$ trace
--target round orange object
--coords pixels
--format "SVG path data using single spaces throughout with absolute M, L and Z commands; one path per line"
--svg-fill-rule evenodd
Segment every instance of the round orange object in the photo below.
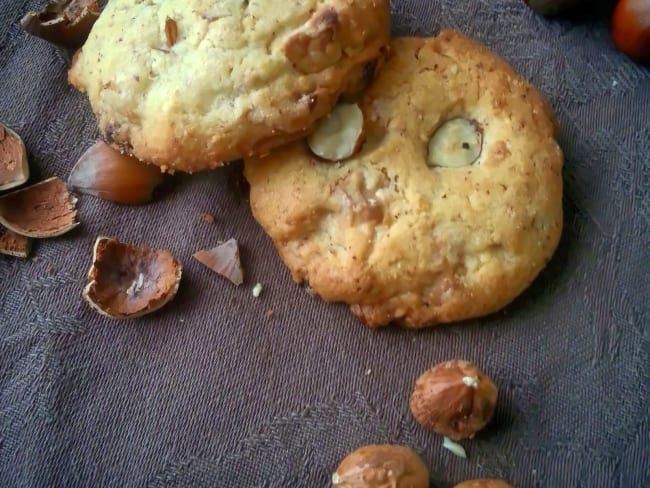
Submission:
M 650 62 L 650 0 L 620 0 L 615 9 L 612 19 L 612 31 L 614 42 L 619 50 L 634 59 L 643 62 Z

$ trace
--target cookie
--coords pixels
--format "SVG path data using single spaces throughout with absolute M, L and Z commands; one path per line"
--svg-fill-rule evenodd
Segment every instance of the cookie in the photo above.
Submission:
M 102 136 L 109 144 L 166 170 L 192 172 L 210 169 L 244 156 L 264 154 L 274 147 L 302 137 L 312 129 L 316 121 L 328 113 L 341 96 L 355 96 L 371 79 L 388 43 L 390 26 L 388 0 L 293 0 L 288 7 L 271 0 L 188 0 L 184 2 L 123 0 L 111 0 L 95 24 L 85 45 L 75 56 L 68 78 L 71 84 L 87 94 Z
M 359 103 L 365 119 L 365 141 L 358 153 L 340 162 L 327 162 L 314 155 L 304 141 L 275 150 L 266 158 L 245 158 L 245 175 L 250 184 L 250 202 L 253 215 L 273 241 L 280 255 L 296 282 L 307 282 L 324 300 L 346 302 L 364 323 L 373 327 L 394 323 L 413 329 L 483 316 L 501 309 L 528 287 L 547 263 L 557 247 L 562 227 L 562 151 L 556 142 L 553 112 L 540 93 L 488 48 L 449 29 L 434 38 L 401 38 L 393 40 L 390 58 Z

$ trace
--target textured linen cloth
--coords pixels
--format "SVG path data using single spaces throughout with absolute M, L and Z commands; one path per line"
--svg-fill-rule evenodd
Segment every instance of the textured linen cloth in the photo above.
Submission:
M 198 175 L 175 177 L 173 189 L 153 204 L 129 208 L 81 195 L 78 205 L 81 227 L 63 237 L 37 242 L 28 261 L 0 256 L 0 487 L 116 486 L 189 487 L 325 487 L 342 457 L 367 443 L 397 443 L 412 446 L 430 467 L 432 486 L 446 488 L 471 477 L 501 477 L 520 487 L 603 487 L 642 488 L 650 486 L 650 299 L 650 71 L 615 51 L 608 29 L 609 4 L 599 13 L 580 20 L 550 20 L 535 15 L 519 0 L 394 0 L 394 34 L 435 35 L 443 25 L 458 29 L 491 47 L 544 92 L 557 111 L 565 163 L 565 230 L 556 256 L 535 283 L 505 311 L 484 319 L 418 332 L 389 328 L 371 331 L 359 323 L 344 305 L 324 303 L 293 283 L 238 190 L 239 166 Z M 96 138 L 96 126 L 85 97 L 66 83 L 69 55 L 21 31 L 19 18 L 42 1 L 4 0 L 0 1 L 0 120 L 21 134 L 29 151 L 33 182 L 54 175 L 66 179 L 75 161 Z M 115 322 L 99 316 L 81 299 L 95 239 L 99 234 L 168 249 L 185 264 L 178 297 L 159 312 L 133 322 Z M 501 388 L 495 420 L 472 441 L 464 442 L 469 459 L 459 459 L 442 448 L 440 437 L 419 427 L 409 412 L 408 401 L 416 377 L 437 362 L 460 357 L 477 363 Z M 232 237 L 240 241 L 247 282 L 239 289 L 201 265 L 191 254 Z M 250 291 L 258 281 L 265 287 L 256 300 Z M 211 225 L 200 217 L 205 211 L 216 217 Z

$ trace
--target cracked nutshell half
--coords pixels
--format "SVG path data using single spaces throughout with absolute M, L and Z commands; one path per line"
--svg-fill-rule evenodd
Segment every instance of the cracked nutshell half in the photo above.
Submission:
M 93 253 L 93 262 L 88 274 L 88 283 L 83 292 L 83 296 L 93 309 L 105 316 L 114 319 L 131 319 L 147 315 L 160 309 L 174 298 L 179 287 L 182 273 L 182 265 L 169 251 L 153 249 L 147 246 L 132 245 L 107 237 L 99 237 L 95 243 Z

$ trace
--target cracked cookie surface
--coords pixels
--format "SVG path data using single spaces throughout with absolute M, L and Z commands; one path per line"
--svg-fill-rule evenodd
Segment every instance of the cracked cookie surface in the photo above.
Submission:
M 504 61 L 478 43 L 448 29 L 433 39 L 402 38 L 392 41 L 391 56 L 360 102 L 366 120 L 367 140 L 359 153 L 340 163 L 326 163 L 310 154 L 305 143 L 292 144 L 272 152 L 268 157 L 245 159 L 245 175 L 249 182 L 252 213 L 271 238 L 296 282 L 307 281 L 313 290 L 325 300 L 346 302 L 365 324 L 378 327 L 393 322 L 411 329 L 483 316 L 501 309 L 528 287 L 550 259 L 559 241 L 562 228 L 562 152 L 556 141 L 552 110 L 542 96 Z M 444 123 L 461 118 L 469 121 L 480 133 L 480 152 L 476 161 L 456 167 L 438 167 L 428 161 L 429 141 Z
M 184 2 L 123 0 L 111 0 L 101 14 L 84 46 L 76 55 L 68 76 L 70 83 L 87 94 L 103 137 L 111 145 L 169 171 L 199 172 L 245 156 L 264 154 L 274 147 L 299 138 L 311 131 L 316 121 L 328 113 L 341 95 L 355 95 L 370 81 L 388 43 L 390 25 L 388 0 L 293 0 L 282 5 L 270 0 L 188 0 Z

